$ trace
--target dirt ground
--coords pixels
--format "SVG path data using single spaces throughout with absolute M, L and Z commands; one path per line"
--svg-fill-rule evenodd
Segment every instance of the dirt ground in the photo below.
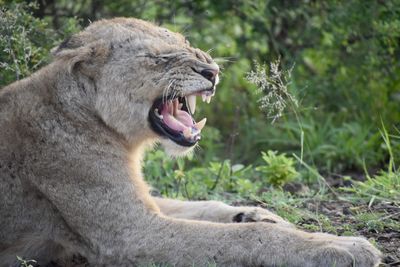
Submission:
M 393 203 L 383 203 L 371 207 L 365 206 L 355 206 L 350 203 L 342 201 L 335 201 L 315 202 L 312 201 L 305 203 L 305 208 L 313 212 L 318 212 L 330 218 L 332 224 L 336 229 L 339 235 L 343 233 L 349 224 L 351 229 L 356 229 L 356 234 L 363 236 L 369 239 L 372 238 L 376 241 L 377 245 L 384 255 L 383 262 L 385 263 L 381 266 L 400 266 L 400 231 L 397 230 L 390 227 L 385 226 L 379 231 L 366 227 L 357 227 L 358 222 L 355 218 L 353 209 L 359 212 L 377 212 L 386 214 L 383 217 L 389 218 L 400 223 L 400 207 Z M 304 221 L 298 226 L 302 228 L 302 224 L 316 224 L 316 221 Z

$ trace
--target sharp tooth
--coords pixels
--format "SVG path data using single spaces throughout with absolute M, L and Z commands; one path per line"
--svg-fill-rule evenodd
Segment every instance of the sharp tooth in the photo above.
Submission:
M 201 121 L 197 122 L 194 126 L 197 130 L 201 131 L 204 126 L 205 126 L 206 122 L 207 119 L 205 118 L 204 117 Z
M 162 120 L 163 119 L 163 115 L 159 114 L 159 112 L 157 108 L 154 110 L 155 115 Z
M 210 95 L 208 96 L 207 96 L 206 100 L 208 104 L 210 103 L 211 99 L 211 95 Z
M 182 103 L 179 103 L 178 107 L 180 111 L 182 109 L 183 105 Z
M 168 113 L 173 114 L 173 105 L 172 101 L 169 100 L 167 103 L 167 105 Z
M 193 114 L 195 113 L 196 105 L 196 95 L 191 95 L 186 97 L 186 104 L 188 105 L 189 111 L 190 111 L 192 115 Z
M 204 93 L 200 96 L 202 96 L 202 101 L 205 102 L 207 97 Z
M 173 116 L 176 116 L 176 113 L 178 109 L 179 102 L 176 98 L 173 102 Z
M 192 137 L 191 132 L 192 132 L 190 128 L 186 128 L 183 132 L 184 137 L 187 138 L 191 138 Z

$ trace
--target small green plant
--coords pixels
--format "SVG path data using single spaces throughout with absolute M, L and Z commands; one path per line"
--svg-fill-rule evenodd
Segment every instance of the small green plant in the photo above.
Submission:
M 300 176 L 300 174 L 295 168 L 295 161 L 292 157 L 287 157 L 285 153 L 279 154 L 275 151 L 266 151 L 268 153 L 262 152 L 262 158 L 266 164 L 257 167 L 256 170 L 264 174 L 268 183 L 275 187 L 280 187 L 289 182 Z
M 19 256 L 16 256 L 16 257 L 20 264 L 20 266 L 25 267 L 31 267 L 35 266 L 31 264 L 35 264 L 38 263 L 34 260 L 26 260 Z

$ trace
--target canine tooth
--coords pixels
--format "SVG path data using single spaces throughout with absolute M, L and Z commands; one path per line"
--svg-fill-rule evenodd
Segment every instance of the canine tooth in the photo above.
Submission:
M 208 104 L 210 103 L 211 99 L 211 95 L 210 95 L 208 96 L 207 96 L 206 100 Z
M 206 100 L 207 96 L 204 94 L 200 95 L 202 96 L 202 101 L 205 102 L 206 102 Z
M 191 132 L 192 134 L 192 132 L 190 128 L 186 128 L 183 132 L 184 137 L 187 138 L 191 138 L 192 136 Z
M 173 104 L 171 100 L 168 100 L 167 105 L 168 113 L 173 114 L 174 110 L 173 108 Z
M 186 97 L 186 102 L 188 106 L 190 112 L 193 114 L 195 113 L 196 105 L 196 95 L 191 95 Z
M 183 105 L 182 103 L 179 103 L 178 107 L 180 111 L 182 109 Z
M 200 130 L 195 127 L 195 125 L 191 128 L 192 130 L 192 136 L 200 133 Z
M 173 115 L 176 116 L 176 111 L 177 113 L 179 103 L 177 99 L 176 98 L 173 102 Z
M 197 122 L 194 126 L 197 130 L 201 131 L 204 126 L 205 126 L 206 122 L 207 119 L 205 118 L 204 117 L 201 121 Z

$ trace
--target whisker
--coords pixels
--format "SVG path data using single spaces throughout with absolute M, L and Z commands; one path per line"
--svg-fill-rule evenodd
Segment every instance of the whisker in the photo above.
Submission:
M 223 64 L 224 63 L 232 63 L 236 61 L 237 61 L 237 59 L 232 57 L 219 57 L 212 59 L 217 63 Z
M 164 99 L 167 88 L 166 86 L 163 90 L 162 97 L 162 103 L 164 103 Z
M 210 48 L 210 49 L 206 51 L 206 53 L 211 55 L 211 54 L 214 50 L 216 48 Z
M 171 98 L 175 99 L 177 96 L 179 92 L 176 90 L 175 91 L 176 87 L 176 83 L 174 83 L 172 88 L 173 92 L 173 97 Z
M 169 89 L 171 85 L 173 82 L 173 80 L 171 80 L 168 84 L 168 86 L 163 90 L 162 99 L 163 104 L 166 103 Z
M 171 84 L 172 86 L 173 81 L 170 81 L 166 89 L 164 97 L 163 103 L 166 103 L 168 100 L 169 91 Z
M 170 93 L 171 88 L 175 82 L 176 80 L 177 79 L 173 79 L 169 84 L 166 91 L 165 99 L 164 103 L 168 101 L 168 97 Z
M 180 32 L 185 38 L 187 38 L 186 34 L 187 34 L 190 27 L 192 27 L 188 24 L 183 27 L 182 28 Z

